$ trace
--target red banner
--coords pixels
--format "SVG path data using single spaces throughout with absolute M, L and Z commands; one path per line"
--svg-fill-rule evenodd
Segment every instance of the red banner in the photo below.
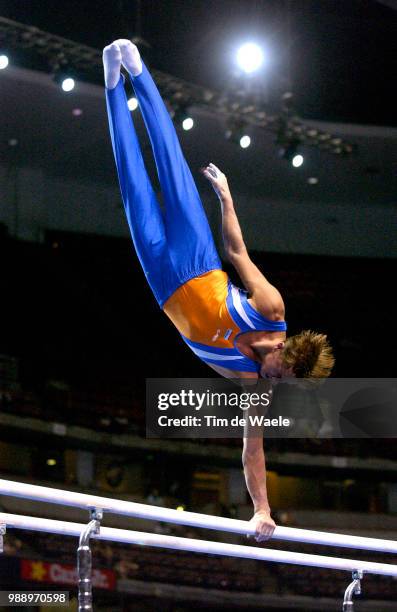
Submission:
M 39 561 L 21 559 L 21 578 L 24 580 L 55 584 L 64 584 L 77 586 L 78 582 L 77 568 L 73 566 L 57 563 L 50 563 Z M 116 578 L 115 573 L 111 570 L 92 568 L 92 587 L 113 590 L 116 584 Z

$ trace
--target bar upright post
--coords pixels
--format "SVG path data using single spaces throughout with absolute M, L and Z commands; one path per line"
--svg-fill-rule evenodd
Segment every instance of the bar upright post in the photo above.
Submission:
M 91 512 L 91 520 L 80 534 L 79 545 L 77 552 L 78 586 L 78 612 L 93 612 L 92 601 L 92 555 L 89 543 L 90 538 L 92 534 L 99 534 L 100 528 L 100 521 L 103 516 L 102 510 L 94 509 Z
M 357 570 L 352 572 L 352 576 L 353 580 L 346 589 L 344 596 L 342 612 L 354 612 L 354 608 L 353 595 L 361 595 L 361 580 L 363 577 L 363 570 Z
M 6 532 L 6 524 L 1 522 L 0 523 L 0 553 L 3 553 L 3 544 L 4 546 L 3 537 Z

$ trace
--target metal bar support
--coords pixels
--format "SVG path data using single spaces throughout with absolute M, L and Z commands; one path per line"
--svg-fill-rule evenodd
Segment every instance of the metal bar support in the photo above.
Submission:
M 363 577 L 363 570 L 356 570 L 352 572 L 352 577 L 353 579 L 346 589 L 344 596 L 342 612 L 354 612 L 354 608 L 353 595 L 361 595 L 361 581 Z
M 0 553 L 3 553 L 4 549 L 3 548 L 4 543 L 3 538 L 6 532 L 6 523 L 0 523 Z
M 99 509 L 92 509 L 90 512 L 90 521 L 82 531 L 80 535 L 77 553 L 78 585 L 78 612 L 93 612 L 92 601 L 92 555 L 89 543 L 90 539 L 93 534 L 99 534 L 100 530 L 100 522 L 103 517 L 103 511 Z

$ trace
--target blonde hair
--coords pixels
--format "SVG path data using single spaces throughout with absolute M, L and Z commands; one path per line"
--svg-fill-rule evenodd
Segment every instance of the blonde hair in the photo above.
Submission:
M 331 345 L 328 343 L 326 335 L 313 332 L 314 331 L 306 330 L 299 334 L 289 337 L 286 341 L 282 353 L 282 362 L 287 368 L 291 368 L 297 378 L 324 378 L 330 375 L 335 362 Z

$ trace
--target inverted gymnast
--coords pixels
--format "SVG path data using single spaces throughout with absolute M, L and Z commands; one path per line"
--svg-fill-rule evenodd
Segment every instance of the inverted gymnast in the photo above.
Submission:
M 212 163 L 202 170 L 203 175 L 210 181 L 221 203 L 223 237 L 226 255 L 241 278 L 245 291 L 233 285 L 223 270 L 201 200 L 181 148 L 170 116 L 136 46 L 127 40 L 121 39 L 104 48 L 103 55 L 106 96 L 110 132 L 124 206 L 136 251 L 147 280 L 160 307 L 171 320 L 185 342 L 197 356 L 222 376 L 238 379 L 270 379 L 273 383 L 284 377 L 325 377 L 330 374 L 334 361 L 326 336 L 310 331 L 304 331 L 287 339 L 284 302 L 279 292 L 265 277 L 251 260 L 244 242 L 225 175 Z M 254 520 L 258 540 L 270 538 L 275 528 L 267 498 L 263 444 L 257 437 L 246 436 L 244 440 L 243 461 L 247 486 L 254 504 Z M 151 142 L 164 201 L 164 212 L 160 207 L 146 171 L 120 73 L 121 64 L 129 73 Z

